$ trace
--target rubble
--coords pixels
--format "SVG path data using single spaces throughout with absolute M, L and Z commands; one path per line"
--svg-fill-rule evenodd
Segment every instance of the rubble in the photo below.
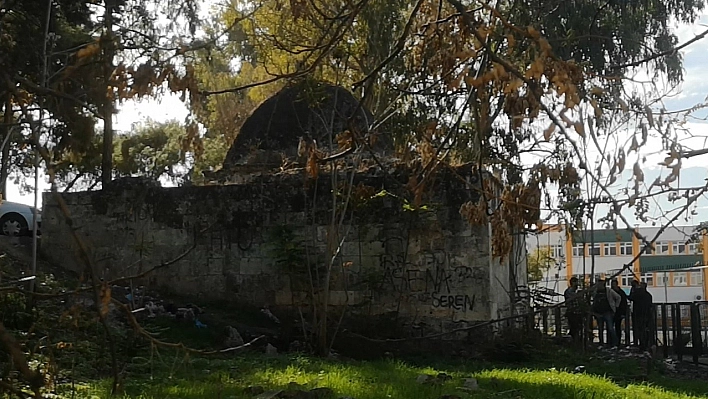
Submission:
M 257 396 L 262 394 L 266 391 L 265 390 L 262 386 L 249 386 L 244 390 L 247 395 L 253 396 Z
M 479 387 L 477 379 L 473 377 L 469 377 L 471 378 L 465 378 L 463 382 L 463 386 L 461 388 L 462 390 L 467 391 L 475 391 L 479 389 Z
M 308 390 L 296 383 L 291 383 L 287 390 L 274 390 L 262 392 L 256 396 L 256 399 L 324 399 L 333 398 L 335 393 L 331 388 L 323 387 L 315 388 Z M 292 388 L 290 386 L 296 387 L 298 388 Z
M 226 327 L 226 339 L 224 343 L 226 347 L 234 347 L 244 345 L 244 341 L 241 335 L 236 328 L 230 326 Z
M 278 351 L 277 350 L 274 346 L 269 343 L 268 343 L 265 348 L 265 354 L 268 356 L 276 356 L 278 355 Z

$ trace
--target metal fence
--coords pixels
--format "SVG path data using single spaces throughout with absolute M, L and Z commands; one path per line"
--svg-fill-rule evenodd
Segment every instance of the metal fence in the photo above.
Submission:
M 708 302 L 682 302 L 680 303 L 663 303 L 654 305 L 652 314 L 649 319 L 649 342 L 655 344 L 658 350 L 664 357 L 675 356 L 680 360 L 689 357 L 694 363 L 699 363 L 701 357 L 708 356 Z M 544 334 L 559 337 L 567 336 L 569 328 L 565 309 L 562 305 L 539 309 L 536 313 L 534 320 L 534 326 Z M 605 342 L 605 331 L 598 331 L 597 324 L 593 318 L 587 317 L 587 328 L 584 333 L 585 342 Z M 627 345 L 632 345 L 636 343 L 633 323 L 633 319 L 630 315 L 623 320 L 620 344 Z

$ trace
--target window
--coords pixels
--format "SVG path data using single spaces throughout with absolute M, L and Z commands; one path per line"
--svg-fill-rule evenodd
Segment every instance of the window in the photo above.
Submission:
M 685 243 L 673 243 L 672 246 L 672 254 L 676 255 L 677 254 L 685 254 L 687 249 L 687 247 Z
M 693 271 L 690 273 L 690 277 L 691 281 L 690 284 L 694 286 L 702 286 L 703 282 L 703 272 L 701 271 Z
M 554 258 L 559 258 L 564 256 L 563 246 L 561 245 L 550 245 L 549 248 L 550 256 Z
M 685 272 L 674 272 L 673 275 L 673 286 L 687 286 L 688 284 L 687 277 L 687 273 Z
M 701 249 L 699 243 L 689 243 L 687 247 L 689 255 L 690 254 L 697 254 L 701 252 Z
M 584 244 L 575 244 L 573 248 L 573 256 L 576 257 L 585 257 Z
M 642 273 L 640 277 L 640 282 L 644 282 L 647 284 L 647 288 L 648 287 L 654 286 L 654 274 L 652 273 Z
M 629 256 L 633 255 L 633 244 L 630 242 L 622 242 L 624 243 L 620 243 L 620 254 L 622 255 Z
M 661 287 L 670 285 L 669 284 L 669 273 L 665 272 L 659 272 L 661 273 L 657 273 L 657 283 L 656 285 Z
M 593 256 L 591 255 L 599 256 L 601 252 L 600 251 L 600 244 L 595 244 L 593 245 L 588 247 L 588 256 Z
M 616 244 L 614 243 L 603 243 L 604 256 L 615 256 L 617 255 L 617 251 Z
M 651 246 L 646 246 L 642 247 L 644 248 L 643 250 L 645 254 L 651 254 L 655 251 L 654 250 Z
M 664 241 L 665 242 L 656 242 L 655 245 L 655 254 L 657 255 L 668 254 L 669 250 L 669 243 Z

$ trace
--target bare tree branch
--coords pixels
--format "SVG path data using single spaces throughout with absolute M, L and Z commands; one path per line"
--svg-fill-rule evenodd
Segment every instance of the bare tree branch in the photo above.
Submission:
M 670 55 L 674 54 L 679 51 L 688 46 L 704 38 L 708 35 L 708 30 L 706 30 L 701 33 L 693 38 L 678 46 L 669 50 L 654 54 L 646 58 L 632 62 L 623 64 L 615 65 L 611 66 L 611 68 L 616 69 L 622 69 L 630 67 L 638 66 L 656 59 Z

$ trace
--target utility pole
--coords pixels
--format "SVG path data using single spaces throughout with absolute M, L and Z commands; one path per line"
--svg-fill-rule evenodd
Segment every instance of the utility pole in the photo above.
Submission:
M 115 50 L 113 40 L 113 12 L 115 5 L 115 0 L 105 0 L 104 21 L 104 36 L 102 40 L 103 54 L 104 60 L 103 68 L 105 96 L 102 113 L 104 126 L 101 177 L 102 187 L 105 187 L 112 179 L 113 131 L 113 125 L 112 120 L 114 112 L 113 105 L 114 105 L 113 90 L 111 83 L 111 78 L 114 70 L 113 61 Z
M 594 203 L 591 205 L 590 224 L 591 232 L 590 230 L 591 242 L 591 285 L 595 283 L 595 250 L 594 252 L 595 247 L 594 224 L 594 213 L 595 205 Z
M 9 145 L 6 144 L 13 131 L 11 125 L 13 121 L 12 94 L 8 91 L 4 100 L 5 100 L 3 120 L 3 140 L 4 144 L 1 151 L 2 155 L 0 170 L 0 188 L 3 200 L 5 200 L 7 196 L 7 179 L 9 167 Z
M 33 133 L 34 149 L 34 204 L 32 222 L 32 262 L 31 266 L 32 272 L 32 276 L 36 276 L 37 272 L 37 261 L 38 243 L 37 239 L 38 223 L 38 215 L 39 179 L 39 167 L 40 161 L 39 148 L 40 138 L 44 121 L 44 101 L 40 100 L 40 115 L 38 124 Z M 48 83 L 47 81 L 48 75 L 47 69 L 48 67 L 48 48 L 50 40 L 49 29 L 52 13 L 52 0 L 47 0 L 47 9 L 42 54 L 42 66 L 41 87 L 46 88 Z M 30 282 L 30 291 L 34 291 L 36 278 L 33 278 Z M 34 296 L 31 296 L 31 301 L 34 302 Z

